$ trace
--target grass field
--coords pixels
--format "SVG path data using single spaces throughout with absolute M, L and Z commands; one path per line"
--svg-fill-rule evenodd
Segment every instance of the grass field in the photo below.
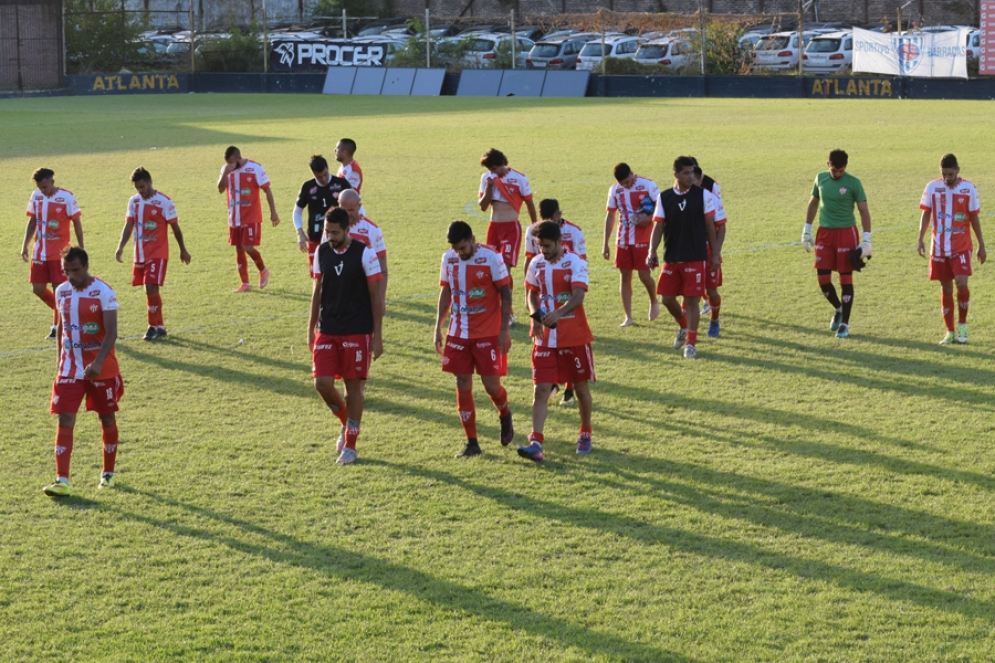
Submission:
M 4 257 L 0 262 L 0 365 L 4 388 L 0 438 L 0 661 L 986 661 L 995 654 L 995 461 L 991 453 L 995 404 L 995 284 L 988 264 L 972 276 L 971 340 L 966 346 L 940 347 L 939 293 L 915 250 L 919 195 L 949 150 L 980 189 L 983 225 L 991 234 L 993 112 L 986 102 L 381 98 L 197 95 L 0 101 L 0 180 Z M 566 217 L 586 228 L 592 272 L 587 308 L 596 338 L 594 454 L 576 457 L 577 410 L 551 407 L 544 464 L 529 463 L 497 443 L 497 416 L 479 385 L 475 390 L 484 456 L 462 463 L 451 458 L 462 446 L 452 378 L 441 373 L 432 340 L 438 269 L 449 221 L 464 217 L 482 237 L 486 223 L 475 207 L 480 153 L 494 145 L 531 178 L 537 197 L 558 197 Z M 305 341 L 309 286 L 305 258 L 296 250 L 290 212 L 312 152 L 330 153 L 342 135 L 358 141 L 367 212 L 386 232 L 391 273 L 384 355 L 373 367 L 357 465 L 334 467 L 337 426 L 312 389 Z M 53 478 L 54 418 L 46 414 L 57 353 L 44 338 L 52 315 L 31 293 L 19 254 L 32 170 L 44 164 L 81 202 L 92 271 L 116 288 L 121 302 L 118 356 L 126 382 L 116 490 L 99 492 L 99 427 L 94 414 L 79 417 L 73 461 L 74 497 L 54 502 L 39 490 Z M 723 186 L 728 223 L 722 337 L 701 340 L 696 363 L 672 350 L 673 321 L 648 322 L 637 295 L 638 325 L 622 330 L 616 272 L 599 257 L 606 195 L 617 160 L 667 186 L 674 156 L 692 152 Z M 857 280 L 851 339 L 835 340 L 800 234 L 813 178 L 834 146 L 850 151 L 850 171 L 864 182 L 874 223 L 874 259 Z M 131 187 L 128 174 L 141 164 L 176 202 L 193 263 L 172 262 L 163 295 L 169 340 L 144 344 L 144 297 L 113 257 Z M 268 168 L 283 225 L 264 229 L 262 251 L 273 274 L 269 288 L 240 296 L 216 177 L 229 143 Z M 515 327 L 507 385 L 521 441 L 527 433 L 531 392 L 527 331 Z

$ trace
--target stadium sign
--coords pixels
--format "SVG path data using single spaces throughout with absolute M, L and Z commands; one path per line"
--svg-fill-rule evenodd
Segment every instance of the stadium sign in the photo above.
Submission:
M 338 41 L 276 41 L 272 43 L 270 53 L 270 70 L 276 72 L 323 71 L 332 66 L 385 66 L 386 47 L 382 44 L 369 43 L 357 44 L 340 40 Z
M 188 74 L 117 74 L 115 75 L 73 75 L 65 77 L 69 88 L 74 94 L 145 94 L 184 93 L 188 91 Z
M 966 29 L 932 33 L 885 34 L 854 28 L 854 49 L 852 71 L 858 72 L 926 78 L 967 78 Z
M 812 81 L 812 86 L 809 92 L 809 97 L 821 96 L 826 98 L 855 97 L 894 98 L 896 89 L 901 90 L 898 86 L 898 81 L 891 79 L 863 78 L 835 77 L 828 78 L 817 78 Z

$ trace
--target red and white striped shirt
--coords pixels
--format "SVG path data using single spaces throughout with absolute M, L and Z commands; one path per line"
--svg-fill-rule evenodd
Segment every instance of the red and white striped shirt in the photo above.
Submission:
M 925 188 L 920 204 L 920 209 L 931 211 L 932 225 L 931 256 L 938 257 L 946 257 L 971 251 L 973 247 L 971 236 L 971 217 L 979 213 L 980 208 L 977 190 L 971 182 L 962 179 L 953 187 L 947 187 L 942 178 L 930 182 Z
M 361 193 L 363 178 L 362 169 L 358 163 L 354 160 L 347 164 L 340 165 L 335 176 L 346 179 L 357 193 Z
M 563 307 L 571 297 L 573 288 L 588 289 L 588 263 L 577 254 L 568 251 L 555 262 L 549 262 L 540 254 L 530 262 L 526 277 L 526 289 L 539 293 L 541 311 L 545 313 Z M 544 334 L 543 339 L 535 339 L 535 345 L 540 347 L 561 348 L 580 346 L 590 343 L 593 339 L 582 304 L 558 320 L 556 328 L 542 327 Z
M 450 249 L 443 255 L 440 273 L 440 286 L 449 286 L 451 293 L 451 312 L 447 335 L 459 338 L 469 339 L 493 337 L 500 333 L 501 323 L 501 300 L 499 288 L 512 282 L 501 254 L 484 245 L 479 245 L 470 260 L 462 261 L 455 250 Z
M 236 228 L 248 225 L 257 225 L 262 223 L 262 209 L 259 191 L 270 186 L 270 182 L 264 168 L 259 163 L 248 160 L 245 165 L 229 173 L 227 177 L 227 197 L 229 209 L 229 226 Z
M 628 248 L 637 244 L 647 244 L 651 241 L 652 229 L 652 223 L 641 227 L 636 226 L 634 215 L 642 209 L 643 201 L 648 198 L 655 204 L 660 192 L 656 184 L 652 181 L 642 177 L 636 176 L 636 180 L 632 187 L 627 189 L 617 182 L 610 187 L 606 208 L 609 212 L 618 211 L 618 224 L 616 244 L 618 248 Z
M 169 256 L 168 226 L 177 222 L 177 215 L 173 201 L 163 193 L 158 192 L 147 200 L 136 194 L 129 200 L 126 221 L 134 223 L 133 235 L 134 243 L 134 264 L 141 264 L 147 261 L 162 259 L 166 260 Z
M 59 359 L 58 377 L 65 379 L 84 379 L 84 370 L 97 356 L 106 334 L 103 316 L 104 311 L 118 310 L 117 296 L 110 286 L 96 277 L 91 284 L 81 290 L 75 289 L 69 281 L 60 284 L 56 291 L 57 308 L 62 326 L 62 346 Z M 107 379 L 120 374 L 113 348 L 105 360 L 98 379 Z
M 587 259 L 585 238 L 582 230 L 577 225 L 563 219 L 561 226 L 561 244 L 566 250 L 577 254 L 585 260 Z M 540 253 L 538 240 L 531 234 L 531 226 L 526 232 L 526 258 L 532 258 Z
M 38 261 L 60 260 L 62 250 L 70 244 L 70 227 L 72 221 L 81 217 L 81 212 L 74 196 L 70 191 L 58 188 L 51 197 L 47 197 L 39 190 L 35 190 L 30 197 L 26 213 L 28 217 L 35 219 L 35 240 L 32 259 Z

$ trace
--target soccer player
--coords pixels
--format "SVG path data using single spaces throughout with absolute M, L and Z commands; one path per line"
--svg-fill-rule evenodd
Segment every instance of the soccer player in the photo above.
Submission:
M 481 177 L 479 192 L 479 206 L 482 212 L 490 210 L 490 222 L 487 229 L 486 244 L 494 248 L 499 252 L 509 269 L 517 266 L 521 248 L 522 230 L 519 218 L 520 208 L 525 205 L 533 226 L 538 220 L 529 179 L 522 173 L 509 167 L 507 157 L 499 150 L 492 148 L 482 155 L 480 163 L 486 170 Z M 511 325 L 516 321 L 512 312 Z
M 54 170 L 39 167 L 32 176 L 37 188 L 30 197 L 27 209 L 28 220 L 21 252 L 22 260 L 31 263 L 29 278 L 34 294 L 53 310 L 53 324 L 47 339 L 57 340 L 57 318 L 55 289 L 66 280 L 62 270 L 61 251 L 70 243 L 69 226 L 71 221 L 78 246 L 83 249 L 83 230 L 81 220 L 81 212 L 75 197 L 70 191 L 56 187 L 54 181 Z M 29 255 L 28 245 L 33 234 L 35 239 L 33 252 Z M 47 287 L 50 282 L 52 286 L 51 292 Z
M 565 382 L 573 383 L 578 402 L 581 422 L 576 452 L 587 455 L 592 449 L 591 429 L 592 400 L 589 383 L 596 380 L 591 345 L 593 338 L 585 314 L 583 304 L 588 285 L 588 263 L 575 253 L 566 250 L 562 245 L 560 227 L 556 222 L 544 221 L 529 230 L 538 239 L 541 254 L 530 263 L 526 281 L 531 318 L 530 335 L 534 340 L 532 356 L 534 395 L 532 410 L 532 431 L 529 437 L 529 444 L 518 448 L 519 455 L 537 461 L 543 459 L 544 425 L 547 414 L 549 393 L 554 384 Z
M 615 267 L 620 270 L 620 291 L 625 317 L 620 327 L 633 325 L 632 310 L 632 274 L 635 270 L 650 299 L 648 318 L 651 322 L 659 316 L 659 302 L 655 294 L 652 276 L 646 265 L 652 228 L 653 205 L 659 194 L 659 189 L 655 183 L 634 173 L 627 163 L 618 163 L 613 170 L 616 183 L 609 188 L 602 257 L 607 260 L 611 257 L 609 245 L 617 213 L 619 221 L 616 243 Z
M 115 293 L 109 285 L 88 273 L 88 254 L 80 247 L 66 246 L 62 252 L 62 267 L 68 280 L 57 287 L 56 294 L 58 319 L 57 330 L 62 340 L 57 373 L 53 385 L 50 412 L 59 416 L 55 448 L 57 478 L 54 483 L 43 488 L 45 494 L 54 497 L 71 496 L 70 465 L 77 413 L 85 396 L 87 411 L 96 411 L 100 420 L 102 432 L 103 464 L 99 488 L 108 488 L 114 485 L 115 465 L 119 436 L 115 415 L 124 390 L 114 350 L 117 333 L 117 316 L 118 304 Z
M 365 217 L 361 198 L 357 190 L 344 190 L 339 197 L 339 206 L 347 212 L 350 219 L 349 233 L 352 238 L 360 241 L 375 252 L 379 260 L 382 277 L 380 285 L 381 291 L 381 300 L 385 307 L 388 274 L 387 255 L 383 233 L 377 225 Z
M 918 241 L 918 253 L 925 258 L 924 236 L 932 218 L 932 235 L 929 256 L 929 280 L 940 281 L 941 289 L 942 315 L 947 331 L 940 344 L 947 345 L 955 341 L 962 344 L 968 341 L 967 317 L 970 297 L 968 278 L 972 273 L 972 254 L 973 248 L 970 230 L 973 229 L 978 241 L 978 260 L 982 265 L 986 260 L 986 250 L 979 219 L 980 208 L 977 190 L 973 184 L 959 176 L 960 171 L 956 155 L 946 154 L 940 160 L 941 178 L 928 183 L 923 193 L 920 204 L 921 214 Z M 957 290 L 958 318 L 955 337 L 953 305 L 953 287 L 956 282 Z
M 674 186 L 659 195 L 654 213 L 655 226 L 653 230 L 647 265 L 651 269 L 659 264 L 657 252 L 662 239 L 664 246 L 664 259 L 657 289 L 664 305 L 678 324 L 678 331 L 673 347 L 679 349 L 686 344 L 683 357 L 693 359 L 697 357 L 696 344 L 700 314 L 699 307 L 700 299 L 705 290 L 705 275 L 709 269 L 717 269 L 721 262 L 721 249 L 716 240 L 714 219 L 718 203 L 714 195 L 694 184 L 694 162 L 690 157 L 682 156 L 674 160 L 673 170 L 675 181 Z M 686 304 L 686 312 L 682 309 L 677 297 L 683 297 Z M 714 248 L 709 258 L 708 245 Z
M 443 355 L 442 371 L 455 374 L 457 390 L 457 407 L 467 440 L 465 448 L 456 457 L 471 457 L 482 453 L 477 437 L 475 404 L 472 391 L 474 370 L 478 374 L 485 389 L 498 411 L 501 430 L 500 442 L 505 447 L 515 438 L 507 392 L 501 384 L 501 377 L 507 375 L 507 355 L 511 346 L 509 323 L 512 299 L 509 274 L 501 256 L 489 248 L 477 243 L 470 226 L 465 221 L 455 221 L 449 226 L 447 239 L 452 248 L 443 255 L 440 273 L 440 286 L 434 340 L 437 352 Z M 450 316 L 445 339 L 442 331 L 448 311 Z
M 348 180 L 352 188 L 361 193 L 363 178 L 363 173 L 359 163 L 353 158 L 357 148 L 355 140 L 347 138 L 342 138 L 337 144 L 334 151 L 334 155 L 336 160 L 340 165 L 335 176 Z
M 251 257 L 259 271 L 259 286 L 262 290 L 268 283 L 270 273 L 256 247 L 261 243 L 262 209 L 259 197 L 260 189 L 265 193 L 270 211 L 271 222 L 274 227 L 280 223 L 269 179 L 263 166 L 257 162 L 242 157 L 239 148 L 230 145 L 225 152 L 225 164 L 222 168 L 218 183 L 219 193 L 227 193 L 229 213 L 229 244 L 236 247 L 236 261 L 241 284 L 234 292 L 239 293 L 250 292 L 246 256 Z
M 868 258 L 872 256 L 871 235 L 871 220 L 866 195 L 860 180 L 847 173 L 848 155 L 842 148 L 830 151 L 828 163 L 829 170 L 821 172 L 816 176 L 802 234 L 802 245 L 808 253 L 815 247 L 815 266 L 820 287 L 827 300 L 835 309 L 829 328 L 840 338 L 847 338 L 854 294 L 852 267 L 850 253 L 859 248 L 861 257 Z M 842 301 L 832 283 L 832 271 L 839 272 Z M 856 228 L 854 205 L 859 211 L 863 233 L 862 242 Z M 819 228 L 813 243 L 811 230 L 817 211 L 819 216 Z
M 542 221 L 552 221 L 559 225 L 561 232 L 561 243 L 565 250 L 575 253 L 583 259 L 587 260 L 585 237 L 583 232 L 578 226 L 563 218 L 558 201 L 554 199 L 543 199 L 539 205 L 539 214 Z M 538 241 L 531 231 L 532 226 L 527 234 L 525 256 L 526 254 L 525 273 L 527 275 L 529 266 L 533 258 L 540 253 Z M 573 388 L 571 384 L 566 383 L 560 405 L 575 404 Z M 551 389 L 551 398 L 559 389 L 559 385 L 554 384 Z
M 702 314 L 710 313 L 710 320 L 707 335 L 711 337 L 718 337 L 720 333 L 720 315 L 721 297 L 717 289 L 723 285 L 723 277 L 721 265 L 715 270 L 709 269 L 706 279 L 706 294 L 701 309 Z M 695 157 L 691 156 L 695 163 L 695 184 L 712 193 L 717 198 L 718 206 L 714 220 L 716 232 L 716 238 L 720 251 L 724 243 L 727 220 L 719 184 L 709 176 L 704 174 Z M 711 245 L 709 245 L 709 258 L 711 251 Z
M 171 228 L 181 251 L 180 256 L 183 264 L 189 264 L 192 258 L 186 248 L 173 201 L 167 196 L 153 188 L 152 176 L 145 168 L 139 167 L 131 174 L 131 180 L 137 192 L 129 201 L 125 224 L 115 255 L 117 262 L 123 262 L 122 255 L 125 246 L 134 231 L 133 286 L 144 285 L 146 291 L 148 328 L 143 340 L 150 341 L 167 336 L 162 311 L 162 300 L 159 291 L 164 282 L 169 255 L 169 243 L 166 228 Z
M 324 217 L 328 210 L 338 206 L 339 193 L 352 187 L 348 181 L 341 177 L 330 175 L 327 161 L 322 155 L 313 155 L 308 164 L 314 177 L 303 183 L 293 211 L 293 221 L 297 234 L 300 251 L 308 253 L 308 269 L 312 268 L 315 251 L 323 239 Z M 306 207 L 308 214 L 307 227 L 304 229 L 303 211 Z
M 371 358 L 378 359 L 383 353 L 382 333 L 383 305 L 378 281 L 383 279 L 375 252 L 349 235 L 349 215 L 342 208 L 334 208 L 325 217 L 325 235 L 328 240 L 317 249 L 313 264 L 314 278 L 307 337 L 313 356 L 313 376 L 316 390 L 342 424 L 336 448 L 339 453 L 336 463 L 347 464 L 357 460 L 356 442 L 359 436 L 364 402 L 364 384 L 368 376 Z M 334 384 L 340 378 L 345 382 L 345 399 Z

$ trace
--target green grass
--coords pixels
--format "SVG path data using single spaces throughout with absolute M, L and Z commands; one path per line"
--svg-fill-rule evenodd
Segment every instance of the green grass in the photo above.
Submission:
M 197 95 L 0 101 L 0 179 L 5 257 L 0 263 L 0 363 L 4 388 L 0 445 L 0 660 L 149 661 L 984 661 L 995 652 L 994 461 L 990 453 L 995 397 L 992 267 L 975 267 L 969 345 L 940 348 L 939 292 L 915 251 L 919 197 L 943 153 L 953 151 L 980 191 L 984 227 L 993 203 L 991 104 L 985 102 L 380 98 Z M 539 197 L 558 197 L 566 216 L 586 229 L 592 269 L 587 309 L 596 338 L 595 453 L 576 458 L 577 410 L 551 408 L 546 463 L 535 466 L 497 444 L 498 420 L 480 386 L 475 390 L 484 456 L 464 463 L 451 458 L 462 446 L 452 378 L 441 373 L 432 338 L 438 268 L 449 220 L 465 217 L 482 237 L 486 224 L 475 207 L 480 154 L 493 145 L 529 176 Z M 357 466 L 333 467 L 336 426 L 312 389 L 304 338 L 310 287 L 289 214 L 312 152 L 330 153 L 342 135 L 358 140 L 369 216 L 385 229 L 391 269 L 384 357 L 373 366 Z M 98 492 L 99 430 L 95 415 L 80 416 L 73 459 L 74 497 L 53 502 L 39 489 L 53 477 L 54 419 L 46 413 L 56 356 L 45 336 L 51 314 L 31 293 L 19 251 L 32 170 L 44 164 L 81 202 L 92 272 L 116 287 L 121 303 L 118 354 L 126 384 L 120 422 L 119 489 Z M 598 256 L 612 166 L 622 159 L 666 187 L 673 157 L 692 152 L 722 185 L 729 217 L 721 339 L 700 341 L 698 362 L 686 362 L 670 347 L 674 329 L 669 319 L 621 330 L 616 273 Z M 875 257 L 857 283 L 851 339 L 841 343 L 828 332 L 829 313 L 798 240 L 814 175 L 838 145 L 851 153 L 851 172 L 864 181 L 873 218 Z M 151 170 L 157 187 L 175 199 L 193 264 L 172 260 L 163 294 L 169 340 L 144 344 L 144 297 L 113 257 L 131 187 L 128 175 L 139 164 Z M 228 144 L 267 166 L 284 225 L 264 229 L 262 251 L 274 275 L 269 289 L 243 297 L 228 294 L 237 282 L 216 179 Z M 527 332 L 518 326 L 506 381 L 521 440 L 528 432 L 530 391 Z

